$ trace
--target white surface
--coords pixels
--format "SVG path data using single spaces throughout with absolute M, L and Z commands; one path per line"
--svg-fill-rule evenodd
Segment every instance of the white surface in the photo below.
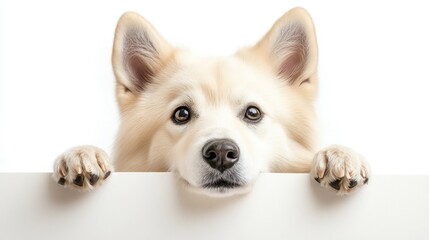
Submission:
M 370 184 L 351 196 L 339 197 L 332 192 L 322 188 L 306 174 L 262 174 L 251 192 L 247 195 L 224 199 L 212 199 L 190 193 L 178 186 L 173 175 L 168 173 L 114 173 L 108 181 L 96 191 L 88 193 L 82 193 L 63 188 L 52 181 L 49 173 L 0 173 L 0 239 L 11 240 L 20 239 L 60 239 L 64 240 L 89 239 L 222 239 L 226 240 L 231 239 L 318 239 L 325 240 L 346 239 L 350 240 L 375 239 L 403 239 L 424 240 L 429 239 L 429 222 L 427 218 L 429 214 L 429 176 L 375 176 L 370 180 Z
M 340 143 L 354 148 L 367 157 L 375 173 L 429 174 L 429 161 L 427 152 L 429 87 L 428 67 L 429 43 L 429 1 L 423 1 L 280 1 L 276 0 L 246 1 L 197 1 L 137 0 L 105 1 L 1 0 L 0 5 L 0 171 L 50 171 L 54 157 L 74 145 L 93 144 L 110 151 L 118 123 L 113 87 L 114 82 L 110 61 L 114 29 L 119 16 L 124 12 L 130 10 L 142 13 L 172 44 L 189 48 L 203 55 L 220 55 L 233 53 L 238 47 L 255 43 L 283 13 L 295 6 L 305 7 L 312 15 L 316 26 L 320 52 L 319 71 L 321 86 L 318 104 L 323 131 L 323 144 Z

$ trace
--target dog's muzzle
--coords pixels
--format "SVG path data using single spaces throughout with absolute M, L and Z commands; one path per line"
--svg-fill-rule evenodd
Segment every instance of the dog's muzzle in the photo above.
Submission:
M 228 169 L 232 167 L 239 161 L 240 155 L 240 151 L 238 146 L 233 140 L 229 139 L 215 139 L 208 142 L 203 146 L 202 151 L 202 155 L 204 160 L 208 163 L 210 167 L 217 170 L 221 173 Z
M 202 148 L 202 157 L 205 163 L 207 163 L 205 170 L 200 183 L 201 188 L 207 190 L 206 193 L 212 196 L 216 196 L 221 197 L 230 196 L 237 193 L 245 193 L 249 188 L 247 184 L 247 180 L 243 177 L 241 163 L 236 164 L 240 159 L 240 149 L 236 143 L 236 142 L 231 139 L 214 139 L 207 142 Z

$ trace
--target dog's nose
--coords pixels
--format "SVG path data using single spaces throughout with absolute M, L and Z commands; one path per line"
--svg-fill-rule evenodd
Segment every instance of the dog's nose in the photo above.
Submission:
M 238 146 L 233 140 L 229 139 L 216 139 L 210 141 L 205 144 L 202 150 L 203 159 L 213 168 L 223 172 L 228 169 L 232 167 L 239 159 L 240 151 Z

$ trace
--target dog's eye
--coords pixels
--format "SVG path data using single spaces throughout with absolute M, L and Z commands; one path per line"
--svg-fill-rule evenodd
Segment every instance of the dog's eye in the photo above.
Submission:
M 174 112 L 174 113 L 172 117 L 173 122 L 177 124 L 184 124 L 188 122 L 191 118 L 191 113 L 188 107 L 185 107 L 184 106 L 177 108 Z
M 247 122 L 251 122 L 254 123 L 259 122 L 262 118 L 262 114 L 260 110 L 257 107 L 251 106 L 247 108 L 245 115 L 245 119 Z

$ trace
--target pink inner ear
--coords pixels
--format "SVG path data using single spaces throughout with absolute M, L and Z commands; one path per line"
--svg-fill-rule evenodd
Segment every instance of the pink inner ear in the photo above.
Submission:
M 132 83 L 137 90 L 144 90 L 144 88 L 150 81 L 154 74 L 152 70 L 148 64 L 142 58 L 142 56 L 136 55 L 132 55 L 134 56 L 130 56 L 126 64 L 127 64 L 127 72 Z
M 289 55 L 281 64 L 279 74 L 286 79 L 292 83 L 301 75 L 304 69 L 305 61 L 305 55 L 297 51 Z
M 123 49 L 123 63 L 127 73 L 129 79 L 132 85 L 131 88 L 139 91 L 144 89 L 146 85 L 150 82 L 155 72 L 154 71 L 156 66 L 159 61 L 159 54 L 157 50 L 149 37 L 148 33 L 143 29 L 130 29 L 126 34 Z
M 308 46 L 307 37 L 305 31 L 301 25 L 297 23 L 293 24 L 289 24 L 283 27 L 280 31 L 273 48 L 273 54 L 279 64 L 279 70 L 278 71 L 280 76 L 285 79 L 291 84 L 300 77 L 303 72 L 305 68 L 308 55 Z

